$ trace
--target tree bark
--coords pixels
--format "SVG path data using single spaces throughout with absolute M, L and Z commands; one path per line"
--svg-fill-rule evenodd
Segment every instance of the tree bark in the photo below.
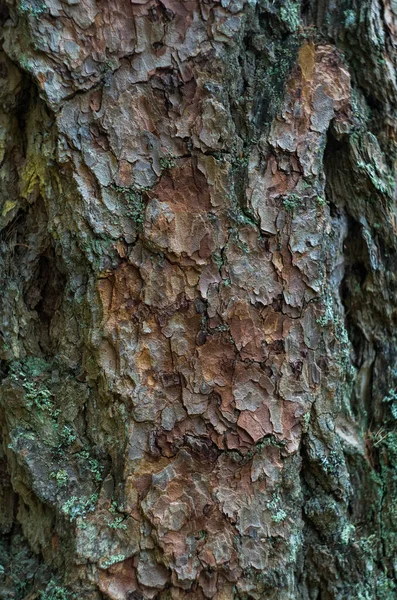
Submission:
M 1 0 L 1 53 L 0 359 L 0 478 L 0 598 L 21 600 L 142 599 L 391 600 L 396 597 L 397 510 L 396 221 L 395 192 L 397 83 L 396 79 L 397 5 L 396 0 L 49 0 Z

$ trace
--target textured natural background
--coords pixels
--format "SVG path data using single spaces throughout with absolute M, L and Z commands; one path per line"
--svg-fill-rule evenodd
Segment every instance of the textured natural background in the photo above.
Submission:
M 391 600 L 397 597 L 397 253 L 395 188 L 397 148 L 397 0 L 1 0 L 0 115 L 0 435 L 0 598 L 20 600 L 207 600 Z

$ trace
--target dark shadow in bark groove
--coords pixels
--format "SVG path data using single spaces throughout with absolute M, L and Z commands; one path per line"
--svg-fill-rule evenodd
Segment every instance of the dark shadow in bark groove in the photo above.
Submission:
M 356 319 L 356 312 L 361 302 L 362 289 L 370 270 L 367 248 L 365 244 L 362 232 L 363 226 L 349 214 L 349 208 L 345 199 L 355 186 L 352 170 L 348 171 L 346 167 L 350 162 L 348 142 L 344 140 L 337 140 L 332 133 L 328 133 L 327 143 L 324 154 L 324 170 L 326 177 L 326 196 L 330 205 L 331 216 L 344 215 L 347 220 L 347 233 L 343 244 L 344 256 L 344 272 L 339 291 L 340 299 L 345 311 L 345 327 L 355 352 L 354 361 L 354 366 L 359 369 L 366 358 L 368 342 Z M 345 187 L 341 189 L 341 182 L 340 173 L 342 169 Z M 350 180 L 344 179 L 350 171 Z
M 35 275 L 33 279 L 35 286 L 36 298 L 36 302 L 31 308 L 37 312 L 41 325 L 41 339 L 39 343 L 43 351 L 47 354 L 51 353 L 55 348 L 56 342 L 51 339 L 51 323 L 54 316 L 61 304 L 66 283 L 66 278 L 61 271 L 57 263 L 58 263 L 53 246 L 49 246 L 47 250 L 40 257 Z

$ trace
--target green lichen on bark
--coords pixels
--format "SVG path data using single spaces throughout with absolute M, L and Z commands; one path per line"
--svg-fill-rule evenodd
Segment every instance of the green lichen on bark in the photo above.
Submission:
M 200 600 L 385 599 L 395 597 L 397 427 L 396 274 L 395 138 L 397 13 L 393 3 L 312 1 L 124 2 L 6 0 L 1 3 L 0 136 L 0 480 L 0 597 L 27 600 L 121 599 Z

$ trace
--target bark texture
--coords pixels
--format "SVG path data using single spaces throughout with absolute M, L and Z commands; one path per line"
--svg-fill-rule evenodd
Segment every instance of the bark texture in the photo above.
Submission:
M 21 600 L 144 600 L 261 600 L 391 600 L 396 597 L 397 515 L 396 215 L 395 196 L 397 82 L 396 77 L 397 1 L 387 0 L 1 0 L 0 229 L 0 428 L 3 446 L 0 452 L 0 598 Z

